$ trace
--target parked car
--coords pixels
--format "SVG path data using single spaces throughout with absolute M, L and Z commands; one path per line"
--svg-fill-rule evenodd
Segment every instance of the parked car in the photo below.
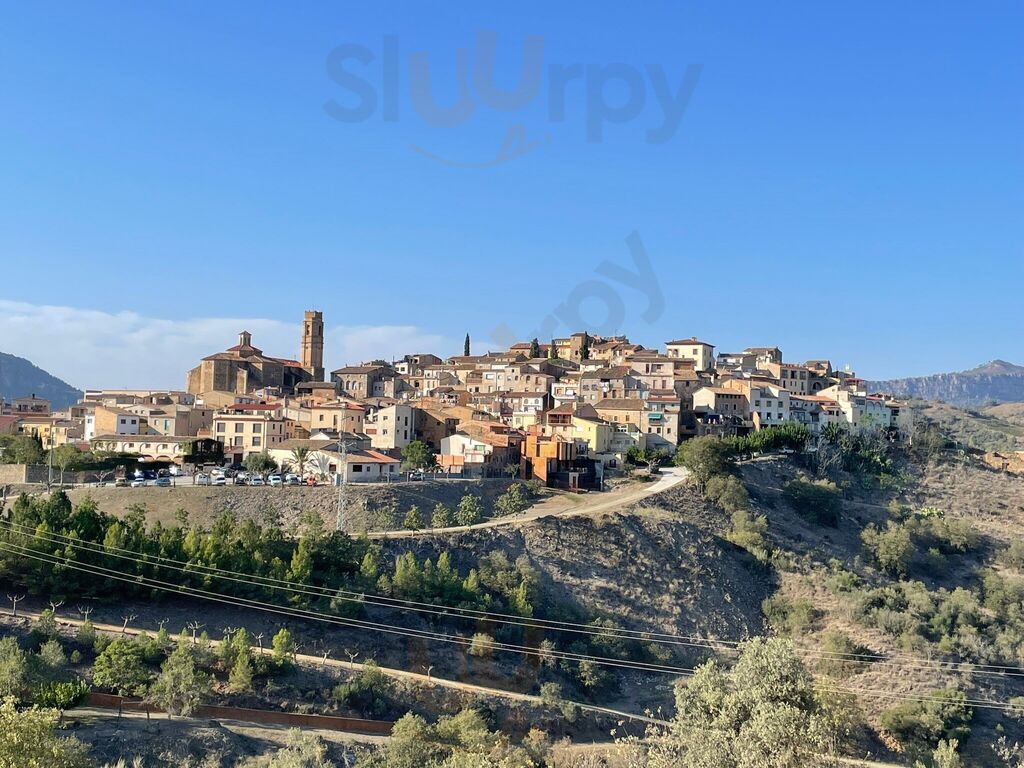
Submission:
M 279 487 L 283 485 L 283 480 L 281 476 L 277 474 L 273 474 L 268 476 L 267 480 L 267 484 L 273 487 Z
M 236 485 L 246 485 L 248 481 L 246 474 L 241 472 L 235 474 L 232 482 Z
M 210 481 L 210 485 L 215 486 L 227 486 L 227 479 L 224 475 L 213 476 Z
M 145 479 L 141 477 L 134 477 L 131 482 L 130 485 L 132 488 L 145 487 L 146 483 Z
M 172 487 L 172 482 L 169 476 L 163 476 L 158 478 L 154 481 L 154 485 L 160 487 Z
M 424 471 L 420 469 L 409 472 L 409 480 L 416 481 L 420 481 L 424 480 L 426 475 Z
M 248 477 L 247 484 L 251 486 L 262 486 L 266 485 L 266 484 L 263 478 L 257 475 Z
M 211 484 L 211 477 L 204 473 L 200 473 L 195 476 L 194 481 L 195 485 L 199 485 L 208 486 Z
M 297 486 L 301 484 L 301 480 L 297 474 L 289 473 L 284 476 L 283 480 L 285 485 L 292 486 Z
M 114 480 L 115 487 L 128 487 L 128 479 L 123 477 L 119 477 Z

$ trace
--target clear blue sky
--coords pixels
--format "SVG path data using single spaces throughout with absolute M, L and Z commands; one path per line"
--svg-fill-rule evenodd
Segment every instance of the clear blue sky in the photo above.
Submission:
M 288 12 L 273 3 L 71 3 L 10 5 L 0 28 L 0 299 L 180 322 L 195 318 L 258 318 L 294 322 L 306 306 L 323 308 L 329 325 L 402 326 L 442 337 L 455 353 L 466 330 L 482 345 L 499 323 L 525 338 L 578 286 L 605 260 L 631 267 L 626 237 L 639 231 L 665 298 L 664 310 L 653 319 L 641 317 L 648 301 L 633 288 L 614 288 L 626 309 L 620 330 L 649 345 L 693 333 L 726 348 L 779 343 L 789 359 L 828 357 L 872 377 L 961 369 L 997 356 L 1024 363 L 1021 304 L 1024 266 L 1024 6 L 1017 2 L 783 3 L 504 4 L 403 4 L 305 3 Z M 567 89 L 564 123 L 548 119 L 549 65 L 591 64 L 593 73 L 618 61 L 646 77 L 644 65 L 657 64 L 674 90 L 691 63 L 704 66 L 676 135 L 660 145 L 644 140 L 662 114 L 649 78 L 643 81 L 645 106 L 632 120 L 604 127 L 602 142 L 587 142 L 588 102 L 578 82 Z M 454 101 L 456 49 L 475 51 L 480 30 L 498 32 L 496 82 L 510 88 L 520 73 L 524 38 L 542 36 L 545 74 L 537 96 L 518 111 L 498 112 L 470 92 L 478 109 L 457 127 L 431 126 L 410 105 L 409 55 L 428 50 L 440 104 Z M 362 45 L 376 56 L 370 65 L 347 64 L 379 93 L 384 35 L 397 36 L 400 66 L 397 120 L 337 121 L 325 104 L 353 105 L 356 97 L 328 73 L 328 55 L 341 44 Z M 508 129 L 517 124 L 541 144 L 530 152 L 492 167 L 460 167 L 426 157 L 414 147 L 457 162 L 478 163 L 494 157 Z M 627 98 L 621 83 L 610 84 L 608 100 Z M 583 312 L 600 321 L 603 307 L 593 302 Z M 234 342 L 217 338 L 210 352 Z

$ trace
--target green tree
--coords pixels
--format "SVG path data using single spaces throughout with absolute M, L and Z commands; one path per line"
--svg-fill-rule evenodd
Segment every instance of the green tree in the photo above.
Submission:
M 87 746 L 75 738 L 58 735 L 57 725 L 60 714 L 57 710 L 34 707 L 18 711 L 13 698 L 7 697 L 0 701 L 0 768 L 92 768 L 96 765 L 88 756 Z
M 276 665 L 280 667 L 286 666 L 292 663 L 295 652 L 295 644 L 291 634 L 286 628 L 282 628 L 272 637 L 272 657 Z
M 401 470 L 405 472 L 416 470 L 428 470 L 436 466 L 436 462 L 435 457 L 428 444 L 421 440 L 415 440 L 401 449 L 402 461 Z
M 51 456 L 53 463 L 60 471 L 60 480 L 62 486 L 64 483 L 64 475 L 69 466 L 80 460 L 85 454 L 74 445 L 69 443 L 57 447 L 51 450 Z
M 549 346 L 548 353 L 548 359 L 554 360 L 558 358 L 558 353 L 554 338 L 552 338 Z
M 142 647 L 131 639 L 121 637 L 114 640 L 97 656 L 93 670 L 93 681 L 96 686 L 113 690 L 122 695 L 137 695 L 144 692 L 150 674 L 144 663 L 144 655 Z
M 733 457 L 733 450 L 728 443 L 720 438 L 708 435 L 687 440 L 680 445 L 675 456 L 675 463 L 688 469 L 692 474 L 699 488 L 703 492 L 709 480 L 714 476 L 731 472 L 734 466 Z
M 482 508 L 479 499 L 472 494 L 466 493 L 461 499 L 456 510 L 455 515 L 456 521 L 458 525 L 472 525 L 478 523 L 482 520 Z
M 813 682 L 788 640 L 758 638 L 742 643 L 740 658 L 730 670 L 713 661 L 701 665 L 687 683 L 677 689 L 676 715 L 667 727 L 650 729 L 645 739 L 626 739 L 622 743 L 633 765 L 643 765 L 649 768 L 798 768 L 819 763 L 818 755 L 827 751 L 838 742 L 837 734 L 843 730 L 838 711 L 816 694 Z
M 3 463 L 10 464 L 42 464 L 45 456 L 41 440 L 34 435 L 19 435 L 11 436 L 1 435 L 0 440 L 0 447 L 5 448 L 0 453 Z
M 269 454 L 265 452 L 251 453 L 243 459 L 243 465 L 247 471 L 257 474 L 262 474 L 273 471 L 277 468 L 277 464 Z
M 150 688 L 148 699 L 171 714 L 191 715 L 212 691 L 212 681 L 210 676 L 199 669 L 194 646 L 187 643 L 179 643 L 174 651 L 164 662 L 159 675 Z
M 15 637 L 2 637 L 0 641 L 0 699 L 11 697 L 20 697 L 28 683 L 28 664 L 27 655 L 20 647 Z
M 514 483 L 508 488 L 504 494 L 495 501 L 495 512 L 501 516 L 510 516 L 517 515 L 529 508 L 530 503 L 521 483 Z
M 403 521 L 403 528 L 407 530 L 414 531 L 421 530 L 424 526 L 424 522 L 422 514 L 417 505 L 412 505 L 408 510 Z
M 431 528 L 444 528 L 456 525 L 456 519 L 452 510 L 443 503 L 439 502 L 435 505 L 432 515 Z
M 234 665 L 231 670 L 228 682 L 228 687 L 230 691 L 237 693 L 251 692 L 253 683 L 253 668 L 249 653 L 247 652 L 238 655 Z
M 464 340 L 464 346 L 463 355 L 468 357 L 471 353 L 471 346 L 470 337 L 469 333 L 467 333 Z
M 535 336 L 530 343 L 529 352 L 529 359 L 536 359 L 541 357 L 541 353 L 539 341 Z

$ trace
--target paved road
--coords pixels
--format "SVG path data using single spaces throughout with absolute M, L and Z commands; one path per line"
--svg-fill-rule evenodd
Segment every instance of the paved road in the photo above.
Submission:
M 588 493 L 576 497 L 579 501 L 578 505 L 557 511 L 548 511 L 543 503 L 533 506 L 521 515 L 494 518 L 474 525 L 412 531 L 372 532 L 368 534 L 370 539 L 389 539 L 419 537 L 436 533 L 451 533 L 507 526 L 528 524 L 547 517 L 566 517 L 591 516 L 612 511 L 619 511 L 641 500 L 663 492 L 682 483 L 689 475 L 689 471 L 681 467 L 670 467 L 662 470 L 658 480 L 652 483 L 633 484 L 605 493 Z

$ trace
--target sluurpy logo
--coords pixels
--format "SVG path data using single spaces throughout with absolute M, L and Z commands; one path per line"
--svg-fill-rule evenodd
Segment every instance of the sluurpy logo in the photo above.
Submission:
M 602 143 L 608 126 L 627 124 L 643 116 L 651 100 L 657 105 L 642 133 L 645 144 L 662 144 L 675 137 L 701 75 L 702 65 L 690 63 L 674 85 L 661 64 L 650 63 L 640 67 L 625 63 L 546 63 L 546 44 L 543 36 L 530 35 L 523 38 L 518 77 L 513 88 L 500 88 L 496 81 L 498 36 L 493 30 L 478 31 L 474 48 L 455 49 L 456 96 L 450 104 L 438 104 L 429 52 L 411 51 L 403 68 L 403 55 L 398 35 L 384 35 L 378 51 L 361 44 L 347 43 L 334 48 L 325 60 L 328 79 L 348 93 L 344 97 L 328 99 L 323 106 L 327 115 L 342 123 L 361 123 L 379 116 L 385 122 L 399 122 L 407 103 L 417 118 L 429 127 L 454 129 L 465 125 L 485 108 L 510 117 L 493 157 L 452 160 L 415 143 L 410 147 L 419 154 L 445 164 L 464 167 L 490 167 L 518 158 L 551 141 L 550 132 L 536 129 L 531 139 L 526 122 L 530 119 L 564 124 L 571 109 L 570 94 L 582 94 L 583 135 L 588 143 Z M 408 91 L 403 100 L 403 81 Z

